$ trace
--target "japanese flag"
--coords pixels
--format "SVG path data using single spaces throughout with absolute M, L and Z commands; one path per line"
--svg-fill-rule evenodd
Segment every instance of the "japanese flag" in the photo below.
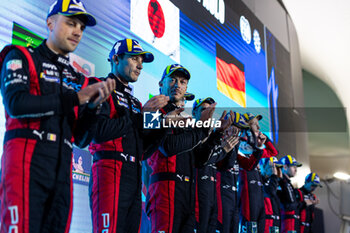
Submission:
M 138 36 L 155 47 L 157 49 L 174 60 L 175 62 L 180 63 L 180 46 L 179 9 L 172 3 L 168 0 L 131 0 L 130 9 L 130 30 Z

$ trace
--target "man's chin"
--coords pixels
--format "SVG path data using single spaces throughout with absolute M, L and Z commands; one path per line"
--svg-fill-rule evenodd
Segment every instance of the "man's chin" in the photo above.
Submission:
M 179 101 L 183 100 L 184 99 L 184 95 L 180 95 L 176 94 L 172 96 L 174 100 L 178 102 Z

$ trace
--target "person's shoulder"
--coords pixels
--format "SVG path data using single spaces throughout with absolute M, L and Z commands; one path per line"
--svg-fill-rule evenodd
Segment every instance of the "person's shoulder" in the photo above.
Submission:
M 2 67 L 8 67 L 5 69 L 11 68 L 14 72 L 14 69 L 21 69 L 27 67 L 28 67 L 28 60 L 26 56 L 22 51 L 23 50 L 27 50 L 32 57 L 35 57 L 32 55 L 34 52 L 31 48 L 31 52 L 30 53 L 29 48 L 11 45 L 4 47 L 1 53 L 1 60 L 3 60 L 2 65 L 3 63 Z
M 14 59 L 26 59 L 26 57 L 24 53 L 23 53 L 21 49 L 29 50 L 28 49 L 28 48 L 11 45 L 7 46 L 6 46 L 1 52 L 4 57 L 4 61 Z M 31 50 L 33 51 L 32 53 L 35 51 Z
M 104 77 L 87 77 L 88 80 L 90 85 L 93 84 L 104 81 L 107 79 Z

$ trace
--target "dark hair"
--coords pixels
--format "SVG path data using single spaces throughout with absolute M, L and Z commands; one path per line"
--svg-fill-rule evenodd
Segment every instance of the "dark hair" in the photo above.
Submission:
M 125 53 L 121 53 L 123 54 L 120 54 L 117 56 L 121 59 L 123 59 L 125 55 Z
M 186 74 L 184 74 L 184 72 L 179 70 L 175 70 L 171 75 L 168 76 L 170 77 L 174 77 L 175 75 L 186 78 L 188 81 Z
M 117 55 L 119 59 L 123 59 L 125 55 L 125 53 L 124 53 Z M 114 62 L 113 58 L 111 59 L 109 59 L 111 65 L 111 69 L 113 69 L 113 66 Z

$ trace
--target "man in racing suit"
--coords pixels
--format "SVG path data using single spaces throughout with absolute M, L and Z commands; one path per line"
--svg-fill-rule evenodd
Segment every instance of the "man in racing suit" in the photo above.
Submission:
M 262 158 L 259 163 L 260 170 L 262 175 L 263 186 L 264 196 L 265 212 L 266 216 L 265 223 L 265 233 L 278 233 L 280 228 L 280 204 L 279 199 L 277 195 L 277 191 L 279 178 L 282 178 L 282 174 L 280 169 L 280 165 L 278 163 L 278 159 L 275 157 L 271 157 L 269 158 Z
M 209 128 L 190 128 L 173 128 L 171 133 L 167 135 L 158 150 L 148 159 L 148 163 L 153 171 L 150 177 L 150 184 L 147 195 L 147 200 L 146 211 L 151 220 L 152 232 L 170 232 L 174 233 L 178 232 L 185 233 L 194 231 L 195 223 L 195 173 L 194 169 L 195 165 L 195 157 L 192 150 L 202 142 L 209 134 Z M 179 64 L 174 64 L 166 67 L 161 80 L 159 83 L 161 93 L 170 97 L 170 103 L 161 110 L 163 114 L 172 115 L 176 115 L 184 110 L 178 107 L 183 104 L 183 99 L 187 89 L 188 80 L 190 79 L 190 74 L 188 70 Z M 215 108 L 216 102 L 204 110 L 201 114 L 200 121 L 210 120 Z M 232 121 L 230 116 L 225 122 Z M 223 121 L 222 126 L 227 125 Z
M 317 187 L 322 187 L 319 176 L 315 173 L 310 173 L 306 176 L 305 181 L 305 183 L 301 188 L 297 190 L 296 198 L 302 203 L 305 200 L 309 200 L 313 203 L 310 205 L 303 205 L 301 209 L 299 210 L 300 212 L 300 233 L 312 233 L 312 222 L 313 224 L 315 205 L 319 204 L 319 200 L 313 192 L 315 191 Z
M 262 186 L 263 186 L 261 175 L 256 165 L 255 168 L 250 171 L 245 170 L 244 168 L 240 168 L 239 183 L 240 211 L 240 219 L 242 232 L 255 232 L 264 233 L 265 217 L 264 199 Z M 278 152 L 271 141 L 269 140 L 267 136 L 260 132 L 260 127 L 258 121 L 262 119 L 262 115 L 256 115 L 249 113 L 245 113 L 247 114 L 243 114 L 244 117 L 249 124 L 252 131 L 258 139 L 258 141 L 263 142 L 259 145 L 263 150 L 263 154 L 261 158 L 267 158 L 272 156 L 276 156 Z M 250 152 L 249 146 L 245 148 L 246 143 L 242 142 L 240 145 L 239 153 L 240 153 L 244 156 L 249 156 Z
M 216 168 L 215 163 L 221 160 L 226 156 L 226 152 L 231 151 L 237 142 L 235 143 L 234 137 L 228 137 L 224 139 L 220 134 L 216 136 L 213 132 L 206 142 L 194 149 L 194 155 L 196 159 L 196 204 L 195 208 L 196 220 L 196 232 L 209 232 L 215 233 L 217 224 L 217 209 L 216 186 Z M 201 112 L 215 102 L 211 97 L 196 100 L 193 106 L 192 114 L 196 120 L 200 120 Z M 206 157 L 205 154 L 209 154 Z
M 283 166 L 282 169 L 283 177 L 279 183 L 281 189 L 277 193 L 279 197 L 281 205 L 281 220 L 282 218 L 281 227 L 281 233 L 287 233 L 290 231 L 294 231 L 298 233 L 300 232 L 300 227 L 299 223 L 300 221 L 300 217 L 299 210 L 307 205 L 312 204 L 310 200 L 305 200 L 301 202 L 297 201 L 296 194 L 297 190 L 292 186 L 290 179 L 295 176 L 297 171 L 297 167 L 303 166 L 295 158 L 290 155 L 286 155 L 280 159 L 278 163 Z
M 169 98 L 163 95 L 155 96 L 148 101 L 143 108 L 139 100 L 132 95 L 132 90 L 128 84 L 137 81 L 143 67 L 143 62 L 152 62 L 154 58 L 152 53 L 143 50 L 138 41 L 131 39 L 123 39 L 115 43 L 110 53 L 109 57 L 112 67 L 112 71 L 107 77 L 116 81 L 116 89 L 111 95 L 107 102 L 103 105 L 97 123 L 97 129 L 94 135 L 89 149 L 93 156 L 93 163 L 91 171 L 90 190 L 90 204 L 92 212 L 93 228 L 93 232 L 138 232 L 140 227 L 141 213 L 141 162 L 143 154 L 150 148 L 144 148 L 157 140 L 151 135 L 145 135 L 143 128 L 143 121 L 142 114 L 143 110 L 150 111 L 154 111 L 166 105 Z M 157 130 L 150 130 L 158 133 Z
M 76 73 L 69 64 L 68 53 L 74 51 L 82 36 L 85 25 L 92 26 L 96 24 L 95 19 L 87 13 L 82 3 L 76 0 L 82 7 L 76 8 L 73 2 L 67 2 L 57 1 L 51 6 L 47 21 L 49 32 L 48 38 L 37 48 L 26 48 L 18 46 L 8 46 L 2 51 L 0 60 L 1 66 L 1 88 L 6 116 L 6 129 L 1 166 L 2 170 L 0 188 L 0 197 L 1 233 L 10 232 L 38 233 L 43 232 L 58 233 L 69 232 L 72 208 L 72 136 L 77 144 L 84 146 L 87 142 L 83 142 L 84 132 L 80 131 L 82 123 L 88 123 L 95 113 L 94 108 L 106 99 L 115 86 L 114 81 L 102 82 L 80 89 L 89 83 L 81 74 Z M 73 107 L 84 104 L 89 101 L 92 110 L 87 109 L 77 122 Z
M 238 233 L 239 229 L 239 200 L 237 191 L 237 187 L 240 167 L 241 167 L 248 171 L 254 169 L 257 165 L 264 151 L 256 147 L 263 142 L 261 141 L 257 142 L 257 139 L 254 134 L 250 133 L 250 137 L 240 138 L 241 131 L 249 130 L 249 125 L 244 119 L 242 115 L 236 112 L 233 125 L 226 131 L 225 135 L 233 135 L 240 141 L 247 141 L 254 148 L 251 156 L 244 156 L 238 153 L 239 141 L 231 152 L 221 161 L 217 165 L 218 169 L 217 176 L 217 184 L 218 216 L 218 229 L 224 233 Z

